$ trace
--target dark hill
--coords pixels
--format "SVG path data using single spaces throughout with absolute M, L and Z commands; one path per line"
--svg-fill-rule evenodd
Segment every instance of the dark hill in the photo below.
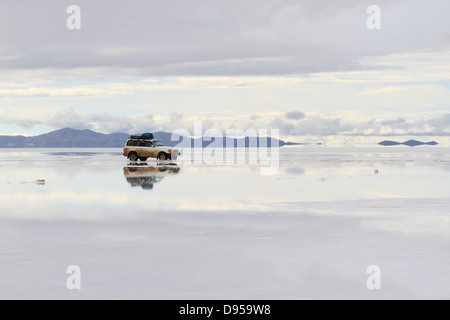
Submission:
M 409 140 L 407 141 L 402 143 L 394 141 L 383 141 L 379 143 L 379 145 L 386 146 L 392 146 L 403 145 L 413 147 L 425 145 L 433 146 L 438 145 L 438 143 L 434 141 L 428 142 L 423 142 L 415 140 Z
M 130 135 L 121 133 L 107 134 L 98 133 L 90 130 L 78 130 L 67 128 L 65 128 L 41 135 L 32 137 L 14 136 L 0 136 L 0 147 L 3 148 L 85 148 L 98 147 L 107 148 L 122 147 L 129 136 Z

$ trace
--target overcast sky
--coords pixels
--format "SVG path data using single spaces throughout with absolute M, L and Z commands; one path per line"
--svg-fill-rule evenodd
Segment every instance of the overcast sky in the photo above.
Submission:
M 195 120 L 203 119 L 205 127 L 280 129 L 282 135 L 287 137 L 343 135 L 379 135 L 450 136 L 450 0 L 362 0 L 239 0 L 119 0 L 41 0 L 1 0 L 0 8 L 0 134 L 38 134 L 65 127 L 94 129 L 106 133 L 120 131 L 129 133 L 183 128 L 190 129 Z M 81 7 L 81 30 L 69 30 L 66 25 L 68 7 L 73 4 Z M 367 24 L 369 4 L 381 7 L 381 30 L 369 30 Z

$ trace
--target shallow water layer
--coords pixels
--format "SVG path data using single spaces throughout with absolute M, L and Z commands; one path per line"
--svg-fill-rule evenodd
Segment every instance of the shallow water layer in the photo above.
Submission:
M 0 150 L 0 298 L 167 298 L 171 299 L 198 298 L 246 299 L 273 298 L 450 298 L 450 273 L 447 266 L 450 262 L 450 152 L 443 148 L 399 148 L 364 149 L 281 148 L 278 173 L 271 175 L 261 175 L 262 164 L 221 164 L 209 165 L 180 160 L 175 163 L 159 163 L 152 161 L 137 165 L 131 164 L 116 150 Z M 83 290 L 69 291 L 66 286 L 66 267 L 78 264 L 83 272 Z M 381 290 L 368 290 L 366 269 L 372 265 L 380 266 L 383 277 Z

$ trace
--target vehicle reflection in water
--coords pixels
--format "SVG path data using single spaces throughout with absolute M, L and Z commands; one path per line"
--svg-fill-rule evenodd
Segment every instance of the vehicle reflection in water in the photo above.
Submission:
M 178 174 L 180 171 L 180 167 L 175 164 L 161 164 L 149 165 L 146 163 L 131 163 L 127 165 L 129 166 L 123 168 L 125 177 L 128 183 L 133 187 L 140 187 L 145 190 L 152 190 L 155 183 L 159 183 L 166 177 L 170 175 Z

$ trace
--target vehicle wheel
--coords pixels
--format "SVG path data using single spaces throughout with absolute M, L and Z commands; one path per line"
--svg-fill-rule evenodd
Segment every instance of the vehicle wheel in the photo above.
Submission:
M 163 152 L 158 155 L 158 159 L 163 161 L 168 159 L 167 154 Z
M 142 157 L 141 156 L 140 161 L 144 162 L 147 161 L 148 158 Z
M 138 155 L 134 152 L 130 153 L 128 156 L 129 160 L 134 162 L 138 160 Z

